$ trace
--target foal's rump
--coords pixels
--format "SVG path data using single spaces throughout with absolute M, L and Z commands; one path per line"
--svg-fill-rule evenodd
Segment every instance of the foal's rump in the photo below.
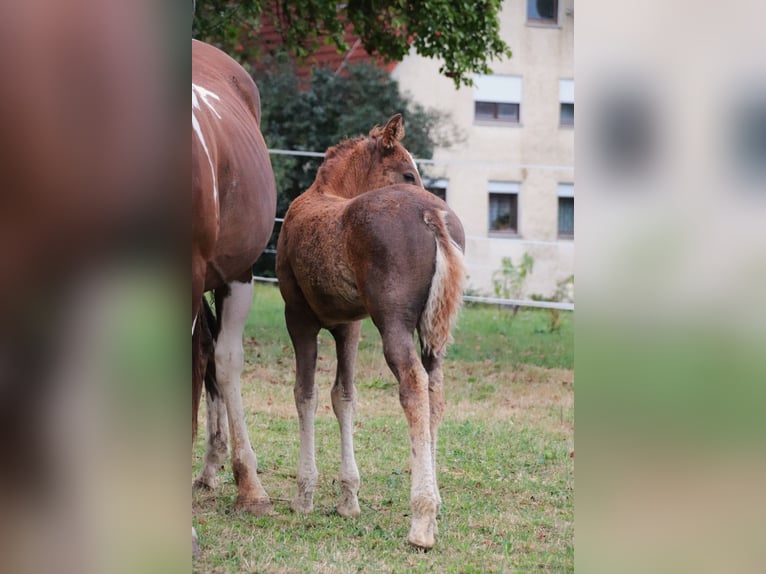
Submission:
M 344 211 L 342 219 L 343 237 L 351 265 L 356 273 L 357 284 L 373 318 L 377 307 L 394 306 L 418 327 L 425 347 L 436 353 L 442 353 L 449 341 L 451 325 L 461 304 L 464 275 L 463 253 L 465 240 L 462 225 L 457 217 L 443 200 L 416 186 L 398 185 L 367 192 L 351 200 Z M 379 308 L 380 313 L 389 313 L 389 309 Z

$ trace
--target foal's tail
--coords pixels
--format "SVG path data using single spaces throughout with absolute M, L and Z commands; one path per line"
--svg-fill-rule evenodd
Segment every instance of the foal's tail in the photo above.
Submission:
M 451 237 L 446 222 L 447 211 L 442 210 L 427 210 L 424 216 L 424 221 L 434 233 L 436 241 L 436 265 L 425 307 L 422 313 L 418 327 L 423 350 L 441 357 L 446 350 L 447 345 L 452 341 L 451 330 L 461 306 L 465 273 L 463 250 Z
M 199 337 L 198 346 L 197 362 L 192 367 L 196 370 L 193 374 L 192 417 L 193 439 L 196 434 L 198 413 L 204 378 L 204 386 L 207 393 L 213 398 L 217 397 L 219 393 L 217 382 L 215 359 L 215 341 L 218 335 L 218 322 L 207 298 L 203 297 L 202 309 L 193 336 Z

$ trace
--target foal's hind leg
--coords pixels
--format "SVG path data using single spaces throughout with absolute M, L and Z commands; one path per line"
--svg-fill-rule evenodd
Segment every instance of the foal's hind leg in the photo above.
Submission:
M 429 399 L 432 463 L 434 474 L 434 483 L 438 506 L 441 507 L 442 501 L 438 487 L 436 457 L 438 430 L 442 421 L 445 408 L 443 373 L 442 369 L 443 359 L 442 355 L 436 355 L 429 350 L 422 353 L 422 361 L 428 375 L 429 391 Z
M 244 362 L 244 353 L 242 341 L 244 327 L 252 304 L 253 292 L 252 282 L 230 282 L 228 296 L 224 298 L 219 317 L 220 321 L 220 329 L 215 348 L 215 357 L 218 380 L 227 410 L 231 443 L 232 468 L 238 489 L 237 507 L 255 514 L 266 514 L 272 511 L 270 501 L 257 475 L 257 459 L 250 442 L 246 426 L 242 400 L 240 376 Z
M 412 478 L 410 499 L 412 511 L 412 520 L 408 540 L 412 545 L 422 548 L 432 548 L 435 542 L 436 526 L 436 517 L 439 504 L 433 462 L 429 398 L 429 378 L 417 355 L 413 338 L 414 324 L 410 330 L 404 325 L 384 325 L 381 331 L 386 361 L 399 382 L 400 390 L 400 401 L 408 421 L 411 446 L 411 468 Z
M 286 325 L 294 347 L 296 362 L 296 379 L 294 389 L 294 397 L 299 419 L 300 433 L 300 451 L 297 478 L 298 491 L 290 506 L 295 512 L 308 513 L 313 509 L 313 494 L 318 484 L 318 473 L 315 457 L 314 422 L 317 405 L 318 391 L 315 382 L 315 371 L 317 356 L 317 337 L 320 327 L 313 315 L 308 309 L 298 309 L 287 304 L 285 310 Z
M 341 491 L 341 499 L 337 506 L 338 513 L 346 517 L 357 517 L 361 513 L 358 501 L 358 492 L 360 484 L 360 478 L 354 455 L 353 438 L 353 431 L 356 403 L 356 392 L 354 384 L 355 363 L 360 333 L 361 321 L 340 326 L 331 330 L 336 342 L 337 356 L 337 370 L 335 382 L 331 392 L 333 409 L 339 423 L 341 438 L 341 460 L 339 472 Z

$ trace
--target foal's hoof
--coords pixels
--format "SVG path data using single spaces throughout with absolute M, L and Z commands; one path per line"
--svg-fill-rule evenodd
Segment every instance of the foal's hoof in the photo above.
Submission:
M 214 480 L 201 479 L 203 478 L 196 478 L 193 483 L 193 490 L 205 490 L 209 491 L 211 490 L 215 490 L 217 486 L 217 480 L 213 479 Z
M 269 498 L 263 498 L 259 499 L 244 500 L 238 499 L 235 505 L 235 510 L 247 512 L 257 516 L 273 516 L 277 514 L 273 509 L 272 505 Z
M 338 504 L 337 509 L 338 514 L 346 518 L 358 518 L 361 514 L 361 510 L 357 500 L 353 499 L 354 500 L 343 500 Z
M 310 499 L 306 499 L 302 497 L 297 497 L 292 500 L 291 505 L 291 510 L 296 513 L 301 514 L 310 514 L 313 510 L 313 501 Z
M 435 521 L 421 519 L 413 521 L 410 532 L 408 536 L 408 542 L 413 546 L 419 549 L 430 550 L 435 545 Z

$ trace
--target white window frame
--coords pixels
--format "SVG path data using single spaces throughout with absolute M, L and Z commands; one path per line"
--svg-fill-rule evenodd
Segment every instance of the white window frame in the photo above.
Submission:
M 488 209 L 487 214 L 488 236 L 493 237 L 519 238 L 521 231 L 521 219 L 520 198 L 521 184 L 518 182 L 492 180 L 488 182 L 487 191 L 487 203 Z M 516 227 L 515 231 L 511 231 L 495 230 L 490 228 L 491 223 L 490 218 L 491 201 L 490 194 L 505 195 L 516 195 Z
M 561 122 L 561 104 L 572 104 L 574 107 L 575 99 L 575 94 L 574 79 L 559 79 L 559 100 L 560 104 L 559 111 L 559 127 L 568 128 L 572 128 L 575 124 L 566 124 Z
M 474 124 L 516 126 L 521 125 L 522 120 L 523 80 L 522 76 L 502 75 L 475 75 L 473 78 Z M 505 121 L 498 119 L 476 118 L 475 107 L 477 102 L 500 104 L 514 104 L 518 106 L 518 122 Z
M 557 183 L 557 193 L 558 197 L 575 198 L 574 191 L 574 183 Z

